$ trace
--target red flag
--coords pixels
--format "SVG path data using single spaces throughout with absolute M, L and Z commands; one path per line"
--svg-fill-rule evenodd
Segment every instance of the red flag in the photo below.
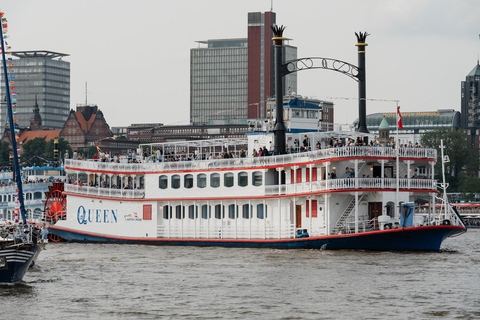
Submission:
M 400 111 L 400 107 L 397 107 L 397 118 L 398 128 L 402 130 L 403 130 L 402 117 Z
M 102 151 L 99 146 L 98 146 L 96 142 L 94 142 L 95 145 L 98 153 L 102 153 Z

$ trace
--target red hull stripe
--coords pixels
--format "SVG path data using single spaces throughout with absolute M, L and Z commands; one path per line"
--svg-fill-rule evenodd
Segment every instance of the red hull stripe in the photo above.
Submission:
M 156 241 L 170 242 L 174 241 L 179 242 L 227 242 L 250 243 L 271 243 L 296 242 L 309 241 L 319 239 L 344 238 L 354 237 L 367 235 L 387 233 L 398 233 L 407 230 L 411 231 L 431 229 L 456 229 L 463 232 L 466 229 L 460 226 L 442 225 L 437 226 L 431 226 L 415 227 L 373 231 L 356 234 L 347 234 L 323 236 L 304 238 L 278 239 L 204 239 L 184 238 L 186 239 L 178 238 L 147 238 L 125 237 L 107 235 L 88 232 L 59 227 L 57 226 L 50 226 L 49 228 L 80 234 L 109 239 L 113 239 L 129 241 L 138 241 L 151 242 Z
M 157 171 L 151 171 L 147 172 L 143 171 L 137 171 L 133 172 L 125 171 L 108 171 L 102 170 L 84 169 L 68 167 L 65 167 L 65 170 L 71 170 L 76 171 L 97 173 L 114 174 L 136 175 L 143 174 L 153 174 L 176 173 L 189 173 L 200 172 L 223 171 L 229 171 L 252 170 L 264 169 L 279 168 L 298 166 L 306 165 L 311 164 L 328 162 L 360 159 L 377 160 L 395 160 L 395 158 L 389 157 L 345 157 L 343 158 L 332 158 L 313 161 L 297 163 L 285 164 L 281 165 L 281 164 L 267 166 L 249 167 L 227 168 L 210 169 L 188 170 Z M 436 159 L 418 158 L 398 158 L 402 161 L 408 160 L 419 161 L 423 160 L 426 161 L 432 161 L 436 162 Z
M 73 196 L 89 198 L 110 200 L 123 201 L 183 201 L 195 201 L 218 200 L 231 200 L 235 199 L 239 200 L 258 199 L 286 198 L 292 197 L 313 195 L 329 193 L 349 192 L 353 192 L 357 191 L 362 192 L 396 192 L 396 189 L 343 189 L 341 190 L 318 191 L 316 192 L 300 193 L 284 195 L 260 196 L 248 196 L 226 197 L 213 197 L 191 198 L 186 197 L 176 198 L 165 198 L 133 199 L 115 198 L 87 195 L 78 194 L 66 192 L 64 190 L 63 194 Z M 402 190 L 401 188 L 400 192 L 410 192 L 433 193 L 437 193 L 440 191 L 434 190 L 426 190 L 408 189 Z

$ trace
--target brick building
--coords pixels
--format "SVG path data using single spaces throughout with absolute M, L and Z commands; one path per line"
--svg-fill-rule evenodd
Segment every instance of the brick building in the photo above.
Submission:
M 103 115 L 102 111 L 98 109 L 98 106 L 94 105 L 86 105 L 82 106 L 77 106 L 76 111 L 71 110 L 63 128 L 60 133 L 60 137 L 61 137 L 68 141 L 73 150 L 83 149 L 88 148 L 101 139 L 113 137 L 113 134 Z

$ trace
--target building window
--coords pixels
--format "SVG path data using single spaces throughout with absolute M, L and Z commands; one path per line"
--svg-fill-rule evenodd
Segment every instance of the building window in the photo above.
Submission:
M 260 171 L 256 171 L 252 173 L 252 185 L 255 186 L 261 186 L 262 184 L 262 173 Z
M 248 173 L 246 172 L 239 172 L 238 175 L 238 185 L 242 187 L 244 187 L 248 185 Z
M 177 189 L 180 188 L 180 176 L 178 175 L 173 175 L 171 178 L 171 186 L 173 189 Z
M 193 175 L 191 174 L 186 174 L 184 177 L 184 187 L 187 188 L 192 188 L 193 186 Z
M 168 186 L 168 177 L 165 175 L 161 175 L 159 178 L 159 188 L 162 189 L 166 189 Z
M 220 174 L 216 173 L 214 173 L 210 175 L 210 187 L 215 188 L 219 187 L 220 185 Z
M 224 176 L 224 183 L 225 187 L 232 187 L 234 183 L 234 177 L 233 173 L 225 173 Z
M 198 174 L 197 179 L 197 187 L 200 188 L 205 188 L 206 186 L 206 174 L 201 173 L 203 174 Z

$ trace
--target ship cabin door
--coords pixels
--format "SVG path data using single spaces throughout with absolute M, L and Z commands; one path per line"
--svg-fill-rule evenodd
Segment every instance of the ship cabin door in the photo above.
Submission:
M 381 177 L 381 166 L 373 166 L 373 171 L 372 173 L 374 178 L 393 178 L 393 166 L 385 166 L 384 169 L 384 177 Z
M 368 205 L 368 210 L 369 218 L 367 219 L 371 220 L 375 218 L 378 218 L 378 216 L 382 215 L 382 202 L 369 202 Z M 378 220 L 376 220 L 375 223 L 375 227 L 379 226 L 378 225 Z
M 302 226 L 302 206 L 300 205 L 296 205 L 296 228 L 301 228 Z

